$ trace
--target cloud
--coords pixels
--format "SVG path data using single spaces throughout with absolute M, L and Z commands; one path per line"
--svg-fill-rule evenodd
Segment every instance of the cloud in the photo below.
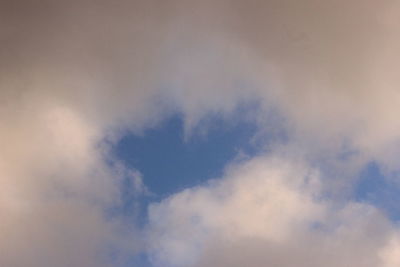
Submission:
M 185 119 L 187 133 L 194 131 L 204 117 L 210 114 L 230 115 L 242 102 L 259 104 L 255 120 L 263 130 L 285 131 L 289 137 L 285 148 L 276 143 L 272 150 L 302 157 L 305 162 L 321 159 L 346 179 L 336 177 L 322 178 L 305 163 L 298 165 L 291 162 L 257 159 L 231 170 L 226 177 L 207 186 L 186 190 L 154 206 L 151 211 L 150 242 L 155 261 L 161 264 L 165 261 L 175 265 L 233 266 L 241 262 L 238 251 L 246 253 L 255 263 L 268 258 L 283 265 L 295 260 L 308 266 L 325 261 L 335 262 L 337 266 L 356 263 L 362 255 L 368 255 L 366 266 L 395 265 L 398 241 L 393 228 L 376 209 L 364 204 L 350 202 L 339 208 L 332 208 L 337 200 L 324 200 L 317 197 L 337 180 L 349 187 L 348 179 L 366 161 L 377 160 L 391 170 L 398 168 L 399 121 L 397 117 L 400 98 L 398 92 L 398 5 L 391 1 L 295 1 L 289 0 L 251 1 L 117 1 L 24 1 L 0 2 L 0 37 L 2 41 L 0 72 L 0 246 L 2 266 L 108 266 L 110 247 L 134 253 L 142 248 L 142 233 L 121 218 L 108 218 L 105 214 L 110 207 L 121 205 L 120 182 L 125 174 L 132 172 L 137 195 L 146 191 L 135 170 L 112 166 L 108 148 L 128 131 L 140 131 L 157 123 L 172 113 L 180 113 Z M 339 164 L 336 159 L 349 150 L 355 158 Z M 280 118 L 278 122 L 271 119 L 271 109 Z M 276 201 L 284 204 L 284 208 L 277 208 Z M 242 217 L 238 209 L 248 213 Z M 356 252 L 350 256 L 349 247 Z
M 2 44 L 2 61 L 0 65 L 0 145 L 2 149 L 0 157 L 0 215 L 1 219 L 0 236 L 0 266 L 30 267 L 49 266 L 110 266 L 119 260 L 116 255 L 133 255 L 141 248 L 141 235 L 136 226 L 118 215 L 110 216 L 108 211 L 123 204 L 119 189 L 127 174 L 135 170 L 125 170 L 120 165 L 116 168 L 108 163 L 116 161 L 108 155 L 107 140 L 119 135 L 119 129 L 140 127 L 157 119 L 148 108 L 147 101 L 153 94 L 140 85 L 145 74 L 140 74 L 138 68 L 146 72 L 147 57 L 151 58 L 151 44 L 157 42 L 143 39 L 147 52 L 142 54 L 136 33 L 144 26 L 149 28 L 149 23 L 143 22 L 143 18 L 136 18 L 128 22 L 120 21 L 117 15 L 125 9 L 117 6 L 114 10 L 105 2 L 94 5 L 89 1 L 65 3 L 45 1 L 38 4 L 31 1 L 1 1 L 1 39 L 7 41 Z M 139 175 L 133 174 L 133 192 L 138 195 L 145 191 Z M 129 52 L 141 54 L 142 63 L 124 57 Z M 142 6 L 146 10 L 146 5 L 129 4 L 129 9 Z M 151 31 L 142 34 L 150 38 Z M 123 28 L 131 30 L 131 37 Z M 130 41 L 132 49 L 124 41 Z M 107 48 L 113 42 L 112 48 Z
M 338 153 L 344 142 L 369 160 L 377 160 L 395 169 L 399 128 L 397 117 L 399 97 L 397 87 L 398 81 L 395 72 L 398 60 L 397 44 L 400 38 L 396 30 L 399 24 L 396 4 L 391 1 L 376 2 L 370 1 L 329 1 L 322 4 L 318 1 L 309 0 L 300 2 L 291 0 L 273 1 L 223 1 L 205 2 L 200 5 L 191 3 L 182 8 L 182 18 L 174 23 L 179 30 L 172 44 L 181 47 L 180 62 L 174 70 L 182 83 L 178 88 L 185 88 L 178 94 L 184 97 L 181 102 L 189 120 L 209 110 L 226 111 L 243 99 L 254 98 L 261 102 L 267 110 L 273 108 L 284 115 L 290 136 L 304 149 Z M 269 125 L 269 121 L 264 121 L 262 125 Z
M 203 1 L 199 3 L 175 0 L 162 3 L 155 1 L 137 2 L 123 1 L 113 5 L 106 2 L 74 1 L 67 5 L 61 1 L 36 4 L 28 1 L 13 3 L 7 1 L 3 2 L 2 28 L 7 41 L 5 58 L 2 62 L 2 88 L 14 95 L 26 95 L 26 87 L 34 88 L 38 95 L 46 95 L 50 101 L 61 100 L 105 128 L 126 127 L 140 128 L 143 123 L 154 123 L 168 110 L 182 112 L 186 118 L 187 128 L 191 128 L 208 112 L 231 112 L 239 102 L 257 99 L 268 109 L 272 107 L 281 112 L 286 119 L 292 135 L 305 145 L 318 141 L 319 147 L 327 146 L 334 151 L 343 139 L 370 158 L 378 159 L 394 166 L 399 125 L 396 118 L 398 103 L 396 64 L 398 42 L 396 4 L 391 1 L 376 2 L 370 1 L 332 1 L 323 4 L 313 0 L 298 2 L 292 0 L 276 1 Z
M 339 206 L 322 194 L 320 184 L 322 179 L 316 170 L 301 162 L 279 158 L 260 157 L 230 167 L 225 176 L 206 185 L 182 191 L 150 207 L 149 246 L 155 266 L 286 266 L 347 266 L 351 265 L 364 266 L 394 266 L 395 255 L 399 250 L 396 229 L 377 209 L 366 204 L 349 202 Z
M 109 259 L 107 255 L 108 247 L 117 246 L 123 249 L 127 240 L 123 237 L 124 230 L 127 239 L 136 229 L 126 231 L 120 219 L 107 218 L 105 210 L 119 202 L 118 187 L 121 179 L 117 173 L 106 165 L 101 154 L 94 146 L 98 137 L 97 129 L 68 108 L 39 106 L 28 110 L 18 110 L 12 116 L 2 117 L 0 142 L 3 149 L 0 159 L 0 176 L 1 190 L 0 205 L 1 227 L 0 234 L 1 238 L 0 247 L 1 252 L 0 265 L 21 267 L 50 265 L 55 266 L 108 266 Z M 134 251 L 137 245 L 133 241 L 129 249 Z

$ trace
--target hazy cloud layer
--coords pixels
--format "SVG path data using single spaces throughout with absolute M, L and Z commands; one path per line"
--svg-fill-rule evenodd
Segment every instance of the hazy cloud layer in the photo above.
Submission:
M 140 131 L 155 124 L 172 113 L 179 112 L 185 117 L 186 131 L 190 134 L 202 118 L 215 113 L 227 115 L 242 103 L 257 103 L 260 107 L 254 115 L 261 132 L 282 127 L 289 137 L 285 147 L 275 143 L 273 150 L 303 158 L 299 164 L 286 157 L 277 161 L 260 158 L 233 168 L 223 179 L 207 186 L 186 190 L 152 207 L 148 241 L 154 261 L 162 266 L 235 266 L 269 264 L 291 266 L 294 261 L 307 266 L 328 266 L 325 260 L 334 266 L 397 266 L 399 246 L 397 230 L 378 210 L 368 205 L 324 198 L 326 191 L 339 179 L 341 188 L 352 187 L 348 180 L 365 162 L 376 160 L 389 170 L 398 170 L 400 125 L 398 118 L 400 98 L 398 84 L 400 7 L 396 1 L 318 1 L 314 0 L 186 1 L 8 1 L 0 2 L 0 265 L 18 267 L 61 266 L 108 266 L 114 248 L 132 255 L 143 248 L 143 233 L 122 218 L 107 216 L 107 210 L 120 204 L 119 185 L 124 176 L 131 173 L 137 187 L 134 191 L 139 195 L 146 190 L 140 182 L 140 176 L 118 164 L 114 168 L 107 148 L 127 130 Z M 338 177 L 319 177 L 319 166 L 307 167 L 316 159 L 324 161 Z M 278 123 L 271 118 L 271 110 L 282 118 Z M 350 154 L 349 159 L 339 161 L 344 152 Z

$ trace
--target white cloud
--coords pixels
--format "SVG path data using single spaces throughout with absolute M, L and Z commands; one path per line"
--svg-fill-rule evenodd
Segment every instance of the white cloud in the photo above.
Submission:
M 149 246 L 154 264 L 158 266 L 285 266 L 365 266 L 378 267 L 395 258 L 390 240 L 395 237 L 395 229 L 378 210 L 369 205 L 351 202 L 338 206 L 325 197 L 319 186 L 321 179 L 316 171 L 304 164 L 284 159 L 256 158 L 232 167 L 222 180 L 217 180 L 203 186 L 185 190 L 172 196 L 158 204 L 154 204 L 150 209 Z

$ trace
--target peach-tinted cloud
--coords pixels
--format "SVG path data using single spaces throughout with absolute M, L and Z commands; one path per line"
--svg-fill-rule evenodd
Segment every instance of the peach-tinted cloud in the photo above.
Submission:
M 108 266 L 102 249 L 107 245 L 135 253 L 142 245 L 142 235 L 131 225 L 104 217 L 104 211 L 119 203 L 118 181 L 124 170 L 112 168 L 106 163 L 110 156 L 103 140 L 113 144 L 127 130 L 138 131 L 155 124 L 174 111 L 183 114 L 188 134 L 208 114 L 230 114 L 240 103 L 255 101 L 261 106 L 254 116 L 262 131 L 280 127 L 289 134 L 289 143 L 283 148 L 277 143 L 273 150 L 304 156 L 304 160 L 325 158 L 338 171 L 350 176 L 365 161 L 376 160 L 390 169 L 398 169 L 400 125 L 398 119 L 400 96 L 398 90 L 399 7 L 395 1 L 318 1 L 314 0 L 186 1 L 39 1 L 24 0 L 0 2 L 0 185 L 0 266 Z M 337 177 L 322 180 L 311 170 L 314 183 L 304 179 L 311 168 L 284 163 L 276 165 L 256 159 L 234 171 L 221 181 L 209 186 L 184 191 L 152 207 L 151 244 L 159 243 L 159 247 L 152 247 L 156 259 L 184 266 L 186 259 L 195 265 L 219 266 L 240 264 L 239 251 L 247 253 L 250 258 L 265 261 L 266 254 L 272 263 L 291 264 L 293 259 L 306 266 L 329 261 L 335 266 L 358 265 L 361 255 L 368 255 L 366 266 L 395 266 L 398 252 L 398 240 L 392 225 L 373 207 L 353 202 L 331 211 L 334 200 L 324 201 L 315 198 L 314 194 L 322 193 Z M 355 158 L 339 166 L 335 160 L 344 148 L 356 151 Z M 322 220 L 328 231 L 307 228 L 316 220 Z M 267 114 L 272 108 L 284 121 L 275 124 Z M 137 173 L 133 172 L 138 194 L 145 191 Z M 131 227 L 132 236 L 125 233 L 126 227 Z M 349 188 L 348 180 L 338 179 Z M 276 201 L 286 205 L 277 208 Z M 249 214 L 236 213 L 237 208 Z M 192 212 L 198 213 L 191 222 Z

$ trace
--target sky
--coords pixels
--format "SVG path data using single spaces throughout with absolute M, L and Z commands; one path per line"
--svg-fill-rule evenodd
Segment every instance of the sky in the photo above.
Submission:
M 272 266 L 293 267 L 396 267 L 400 265 L 400 210 L 398 206 L 400 187 L 400 93 L 399 84 L 400 6 L 397 1 L 343 0 L 212 0 L 120 1 L 2 0 L 0 6 L 0 266 L 11 267 L 199 267 Z

